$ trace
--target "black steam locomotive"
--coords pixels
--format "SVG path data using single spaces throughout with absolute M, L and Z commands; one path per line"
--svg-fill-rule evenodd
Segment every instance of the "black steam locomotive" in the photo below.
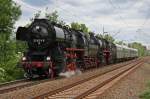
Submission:
M 71 29 L 66 26 L 62 26 L 58 24 L 48 21 L 50 20 L 44 19 L 35 19 L 31 24 L 29 27 L 19 27 L 16 34 L 16 38 L 17 40 L 26 41 L 28 44 L 28 48 L 27 52 L 25 52 L 20 62 L 21 66 L 25 71 L 25 76 L 29 78 L 33 78 L 35 76 L 34 75 L 50 77 L 52 78 L 59 75 L 64 76 L 68 73 L 72 74 L 72 75 L 76 73 L 77 70 L 83 70 L 95 67 L 98 67 L 102 65 L 107 64 L 113 63 L 119 60 L 127 59 L 131 59 L 137 57 L 137 50 L 133 49 L 127 50 L 129 51 L 133 50 L 134 54 L 132 57 L 130 52 L 130 56 L 125 56 L 123 51 L 127 48 L 125 47 L 121 47 L 122 49 L 122 56 L 120 56 L 121 50 L 119 47 L 119 53 L 117 53 L 118 48 L 119 46 L 109 42 L 107 40 L 100 38 L 96 37 L 93 33 L 90 33 L 88 37 L 85 33 L 82 32 L 82 31 Z

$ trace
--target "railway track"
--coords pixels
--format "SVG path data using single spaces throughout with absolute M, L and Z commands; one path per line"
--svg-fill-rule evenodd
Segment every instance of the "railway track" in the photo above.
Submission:
M 7 82 L 0 85 L 0 94 L 2 94 L 13 91 L 25 88 L 26 87 L 28 87 L 42 83 L 54 80 L 61 78 L 59 77 L 58 77 L 54 79 L 46 79 L 42 80 L 38 79 L 34 80 L 23 79 L 10 82 Z
M 0 94 L 2 94 L 10 92 L 17 90 L 24 89 L 22 88 L 28 87 L 42 83 L 58 79 L 60 79 L 60 77 L 53 79 L 39 80 L 37 80 L 33 81 L 24 79 L 20 80 L 18 80 L 10 82 L 5 83 L 0 85 Z M 119 67 L 118 67 L 114 69 L 110 70 L 98 75 L 94 75 L 94 77 L 98 77 L 99 76 L 106 73 L 116 69 L 120 68 L 120 65 L 121 66 L 131 64 L 133 62 L 138 61 L 141 59 L 138 59 L 134 60 L 127 62 L 116 64 L 114 64 L 119 66 Z M 78 83 L 78 84 L 84 82 L 93 78 L 93 77 L 90 77 L 90 78 L 82 80 L 76 83 Z M 77 84 L 75 83 L 70 86 L 73 86 Z M 61 90 L 65 88 L 67 87 L 63 87 Z M 109 65 L 112 66 L 114 65 Z M 86 72 L 88 72 L 87 70 Z M 55 90 L 54 92 L 56 92 Z
M 5 83 L 0 85 L 0 94 L 1 94 L 12 91 L 21 89 L 22 88 L 29 86 L 33 84 L 33 82 L 25 79 L 21 79 L 23 80 L 19 80 L 11 82 Z
M 19 79 L 21 80 L 17 80 L 8 82 L 2 83 L 0 84 L 0 88 L 6 86 L 8 86 L 14 84 L 24 82 L 29 80 L 26 79 Z
M 133 62 L 132 60 L 131 62 L 124 64 L 119 64 L 123 66 L 121 67 L 119 67 L 112 70 L 106 72 L 102 74 L 92 76 L 92 77 L 78 81 L 69 85 L 67 85 L 63 87 L 57 89 L 46 93 L 36 97 L 33 98 L 38 99 L 60 99 L 58 98 L 63 99 L 61 98 L 68 99 L 79 99 L 83 98 L 100 88 L 106 84 L 110 82 L 114 79 L 125 73 L 130 70 L 136 67 L 137 68 L 141 63 L 142 65 L 143 60 L 137 60 Z

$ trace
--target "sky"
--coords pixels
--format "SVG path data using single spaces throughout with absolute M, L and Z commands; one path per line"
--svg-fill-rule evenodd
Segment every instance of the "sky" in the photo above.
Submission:
M 40 10 L 42 14 L 41 18 L 44 18 L 44 14 L 46 11 L 50 13 L 56 10 L 58 13 L 60 17 L 58 18 L 69 24 L 72 22 L 77 22 L 86 24 L 89 28 L 89 29 L 97 34 L 102 34 L 103 32 L 103 28 L 104 26 L 104 31 L 113 36 L 116 40 L 121 41 L 125 41 L 123 42 L 130 43 L 136 41 L 150 47 L 150 27 L 149 29 L 150 23 L 150 0 L 12 0 L 15 2 L 19 5 L 21 6 L 22 14 L 20 18 L 16 23 L 15 25 L 16 29 L 19 26 L 23 26 L 30 22 L 30 20 L 34 15 L 36 13 Z

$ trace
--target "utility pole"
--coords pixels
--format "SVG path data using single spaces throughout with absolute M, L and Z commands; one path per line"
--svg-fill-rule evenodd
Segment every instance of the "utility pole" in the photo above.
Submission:
M 104 25 L 103 27 L 103 37 L 104 35 Z
M 105 33 L 109 33 L 107 32 L 105 32 L 104 27 L 103 25 L 103 39 L 105 34 Z

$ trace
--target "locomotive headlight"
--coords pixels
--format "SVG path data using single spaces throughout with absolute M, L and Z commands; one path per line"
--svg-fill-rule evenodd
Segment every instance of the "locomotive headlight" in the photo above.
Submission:
M 48 61 L 50 61 L 51 58 L 49 56 L 45 59 Z
M 26 57 L 22 57 L 22 60 L 25 61 L 26 59 Z

